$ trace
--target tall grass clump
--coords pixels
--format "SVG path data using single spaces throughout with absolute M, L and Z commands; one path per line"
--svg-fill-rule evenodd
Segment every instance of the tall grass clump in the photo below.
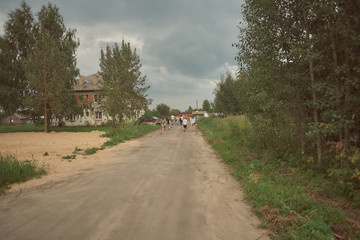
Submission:
M 23 162 L 18 160 L 15 155 L 8 153 L 0 153 L 0 192 L 6 189 L 8 185 L 14 183 L 23 182 L 32 178 L 37 177 L 41 175 L 46 174 L 45 168 L 38 168 L 34 161 L 25 161 Z
M 233 170 L 234 176 L 238 179 L 244 190 L 245 197 L 253 207 L 258 216 L 262 218 L 266 226 L 273 231 L 273 239 L 333 239 L 337 238 L 348 239 L 360 239 L 360 231 L 352 225 L 353 220 L 350 220 L 346 214 L 333 200 L 329 201 L 324 197 L 323 190 L 333 185 L 328 179 L 315 171 L 288 164 L 288 154 L 270 154 L 272 151 L 264 151 L 263 139 L 259 139 L 262 134 L 257 134 L 257 130 L 246 116 L 230 117 L 224 119 L 216 118 L 204 118 L 198 121 L 200 131 L 218 154 Z

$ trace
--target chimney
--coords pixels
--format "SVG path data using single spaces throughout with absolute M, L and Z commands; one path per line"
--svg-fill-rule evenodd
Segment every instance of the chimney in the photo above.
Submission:
M 85 76 L 81 75 L 80 74 L 79 85 L 80 86 L 82 86 L 84 84 L 85 80 Z

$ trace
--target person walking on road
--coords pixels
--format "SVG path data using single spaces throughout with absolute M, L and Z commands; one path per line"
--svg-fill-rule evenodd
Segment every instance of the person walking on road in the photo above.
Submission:
M 185 118 L 182 120 L 183 128 L 184 132 L 186 132 L 187 128 L 187 118 Z
M 161 122 L 162 130 L 162 134 L 166 132 L 165 131 L 166 121 L 164 116 L 162 116 Z
M 175 119 L 174 115 L 171 115 L 171 124 L 173 127 Z
M 170 122 L 170 118 L 168 116 L 167 119 L 167 123 L 169 130 L 171 127 Z
M 191 117 L 190 120 L 191 118 L 190 122 L 191 120 L 192 131 L 196 131 L 196 121 L 195 117 Z

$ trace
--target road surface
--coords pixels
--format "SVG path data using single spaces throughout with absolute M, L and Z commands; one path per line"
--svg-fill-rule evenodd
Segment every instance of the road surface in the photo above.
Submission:
M 268 239 L 265 231 L 257 228 L 259 221 L 242 199 L 242 193 L 237 183 L 229 173 L 226 167 L 213 152 L 199 132 L 183 132 L 178 125 L 164 134 L 157 131 L 149 134 L 131 144 L 124 143 L 111 148 L 111 153 L 104 156 L 108 159 L 108 163 L 94 168 L 85 169 L 64 179 L 47 183 L 22 192 L 6 194 L 0 198 L 0 239 L 13 240 L 35 239 L 39 240 L 72 239 L 77 240 L 82 239 L 99 240 L 103 239 L 150 240 L 209 240 L 213 239 L 226 240 L 260 240 Z M 102 150 L 96 154 L 102 155 Z

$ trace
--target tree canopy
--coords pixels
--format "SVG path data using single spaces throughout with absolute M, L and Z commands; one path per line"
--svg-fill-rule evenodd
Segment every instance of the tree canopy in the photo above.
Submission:
M 136 51 L 136 47 L 133 51 L 130 45 L 123 40 L 120 46 L 116 42 L 113 46 L 107 45 L 105 50 L 101 49 L 100 66 L 101 71 L 99 72 L 103 78 L 103 98 L 101 103 L 102 107 L 107 114 L 112 117 L 113 123 L 115 125 L 121 122 L 126 118 L 131 119 L 136 113 L 138 111 L 145 109 L 152 102 L 147 97 L 146 91 L 150 88 L 146 84 L 146 76 L 142 76 L 140 69 L 141 68 L 140 59 Z
M 156 110 L 159 114 L 160 117 L 164 116 L 165 117 L 169 116 L 170 114 L 170 107 L 167 105 L 163 103 L 160 103 L 162 104 L 158 104 L 156 107 Z
M 79 71 L 76 67 L 76 60 L 75 53 L 79 44 L 75 37 L 75 30 L 66 30 L 61 16 L 57 7 L 49 3 L 48 6 L 43 6 L 38 15 L 39 20 L 35 25 L 35 42 L 32 50 L 25 62 L 26 70 L 26 75 L 28 83 L 27 88 L 26 106 L 39 115 L 44 115 L 45 132 L 49 131 L 50 124 L 50 119 L 56 116 L 60 118 L 65 116 L 69 116 L 77 110 L 76 100 L 73 94 L 73 88 L 75 77 L 79 75 Z
M 359 139 L 360 125 L 358 114 L 360 107 L 360 68 L 358 52 L 360 52 L 360 5 L 354 1 L 283 1 L 249 0 L 243 5 L 244 22 L 239 25 L 238 43 L 234 45 L 238 48 L 237 60 L 239 67 L 237 78 L 229 88 L 221 89 L 222 85 L 226 85 L 226 81 L 221 81 L 214 93 L 219 95 L 215 100 L 215 107 L 220 105 L 222 110 L 227 111 L 227 107 L 235 101 L 241 108 L 241 112 L 246 114 L 255 121 L 264 139 L 269 139 L 268 144 L 279 146 L 290 142 L 295 144 L 299 152 L 306 153 L 310 155 L 314 153 L 316 161 L 308 160 L 321 168 L 335 166 L 341 166 L 350 169 L 355 167 L 354 163 L 345 160 L 350 153 L 354 154 L 360 145 Z M 230 102 L 224 105 L 217 104 L 222 95 Z M 334 154 L 340 156 L 338 161 L 334 158 Z M 228 95 L 226 89 L 234 89 Z M 331 149 L 334 145 L 338 146 L 336 151 Z M 229 113 L 238 113 L 232 109 Z
M 73 94 L 73 84 L 80 71 L 76 68 L 76 61 L 75 52 L 79 45 L 79 41 L 75 38 L 75 30 L 66 30 L 63 19 L 57 6 L 50 4 L 42 6 L 41 10 L 37 14 L 37 19 L 34 19 L 30 7 L 24 2 L 22 2 L 20 8 L 9 13 L 9 18 L 5 24 L 5 35 L 0 42 L 2 46 L 1 61 L 4 61 L 1 71 L 1 82 L 4 87 L 4 91 L 0 91 L 1 107 L 9 114 L 13 113 L 21 109 L 27 111 L 34 116 L 45 116 L 45 124 L 44 131 L 49 132 L 50 118 L 67 116 L 79 110 Z
M 23 2 L 22 2 L 19 8 L 12 11 L 8 14 L 8 19 L 4 25 L 4 36 L 0 37 L 1 61 L 0 70 L 0 82 L 1 86 L 0 93 L 0 106 L 7 114 L 11 114 L 15 112 L 19 109 L 23 109 L 24 105 L 23 101 L 27 84 L 25 73 L 25 67 L 24 63 L 32 49 L 35 40 L 34 31 L 34 18 L 30 6 Z

